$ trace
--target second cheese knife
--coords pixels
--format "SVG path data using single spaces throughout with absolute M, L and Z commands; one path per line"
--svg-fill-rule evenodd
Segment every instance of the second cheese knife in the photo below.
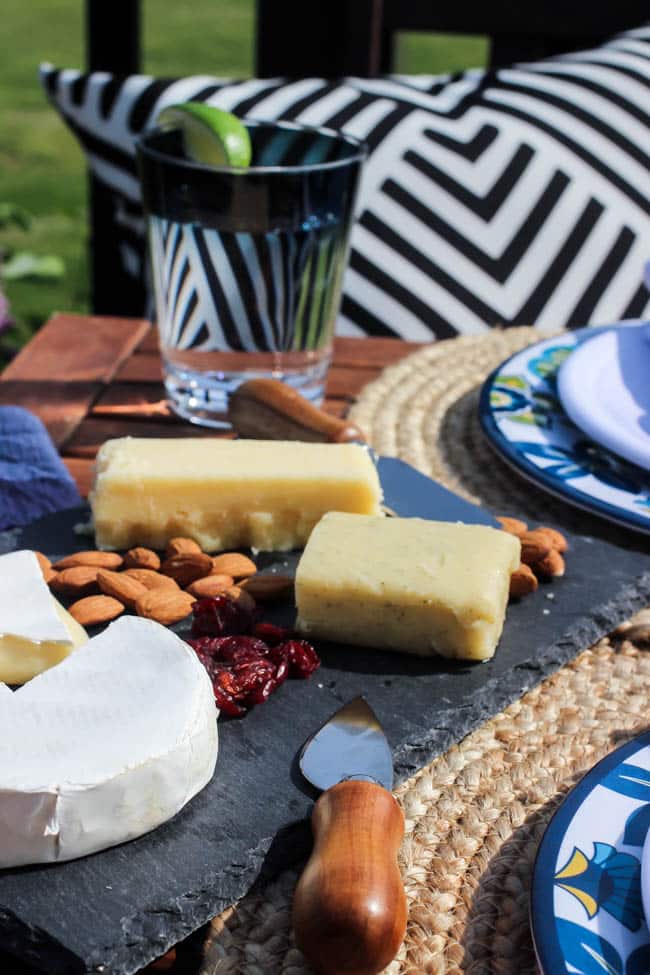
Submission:
M 293 925 L 297 943 L 318 975 L 376 975 L 392 960 L 404 937 L 408 912 L 397 857 L 404 830 L 403 813 L 392 795 L 393 769 L 391 752 L 377 717 L 363 698 L 359 696 L 335 713 L 303 748 L 299 764 L 304 777 L 323 792 L 313 810 L 314 850 L 296 887 L 293 909 Z
M 332 416 L 317 408 L 288 385 L 273 379 L 253 379 L 242 384 L 232 395 L 229 402 L 229 419 L 234 429 L 240 436 L 261 439 L 293 440 L 317 442 L 364 442 L 364 435 L 355 425 Z M 384 495 L 384 504 L 399 516 L 486 525 L 500 529 L 499 523 L 491 513 L 455 494 L 397 457 L 376 456 L 375 460 Z

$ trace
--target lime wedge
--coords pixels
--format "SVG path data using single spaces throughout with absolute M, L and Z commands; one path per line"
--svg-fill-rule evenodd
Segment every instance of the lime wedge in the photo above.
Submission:
M 166 107 L 159 114 L 156 121 L 159 127 L 165 130 L 178 129 L 182 132 L 185 152 L 190 159 L 202 164 L 217 166 L 229 166 L 245 168 L 250 165 L 252 153 L 250 138 L 247 130 L 240 120 L 232 114 L 211 106 L 196 102 L 187 102 Z

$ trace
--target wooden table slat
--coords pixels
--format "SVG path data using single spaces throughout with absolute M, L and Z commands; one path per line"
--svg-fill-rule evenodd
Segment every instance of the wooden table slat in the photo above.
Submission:
M 147 332 L 138 345 L 135 351 L 135 354 L 148 353 L 152 352 L 159 353 L 158 335 L 157 328 L 151 325 Z
M 129 357 L 151 327 L 147 321 L 57 314 L 45 325 L 5 369 L 0 384 L 0 404 L 20 405 L 40 417 L 58 448 L 62 447 L 86 415 L 105 385 L 110 382 L 122 362 Z
M 120 382 L 155 382 L 162 383 L 162 370 L 159 352 L 145 352 L 141 351 L 124 361 L 116 372 L 115 381 Z
M 112 318 L 66 314 L 55 314 L 37 333 L 4 370 L 3 379 L 8 380 L 87 382 L 110 382 L 120 364 L 129 357 L 150 328 L 150 324 L 145 320 Z
M 83 458 L 64 456 L 63 460 L 69 472 L 75 480 L 80 493 L 84 497 L 86 498 L 92 486 L 95 466 L 94 458 Z

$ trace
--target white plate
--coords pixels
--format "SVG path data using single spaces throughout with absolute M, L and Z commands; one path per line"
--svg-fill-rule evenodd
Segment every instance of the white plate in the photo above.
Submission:
M 564 409 L 572 421 L 591 438 L 631 462 L 650 471 L 650 324 L 642 323 L 633 325 L 621 325 L 603 331 L 579 345 L 563 364 L 558 372 L 558 392 Z

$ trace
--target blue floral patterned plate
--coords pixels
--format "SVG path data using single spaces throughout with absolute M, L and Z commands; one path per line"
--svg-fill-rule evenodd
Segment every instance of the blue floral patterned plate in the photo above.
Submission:
M 586 328 L 544 340 L 517 353 L 501 365 L 486 381 L 481 392 L 479 418 L 488 440 L 501 456 L 521 473 L 548 491 L 573 504 L 625 526 L 650 534 L 650 473 L 626 461 L 590 439 L 572 423 L 562 407 L 557 391 L 557 374 L 561 365 L 577 346 L 604 329 Z
M 641 857 L 643 844 L 650 827 L 650 733 L 646 733 L 621 747 L 597 764 L 569 794 L 547 827 L 538 851 L 534 868 L 531 903 L 531 923 L 536 953 L 543 975 L 647 975 L 650 971 L 650 935 L 643 911 L 641 892 Z

